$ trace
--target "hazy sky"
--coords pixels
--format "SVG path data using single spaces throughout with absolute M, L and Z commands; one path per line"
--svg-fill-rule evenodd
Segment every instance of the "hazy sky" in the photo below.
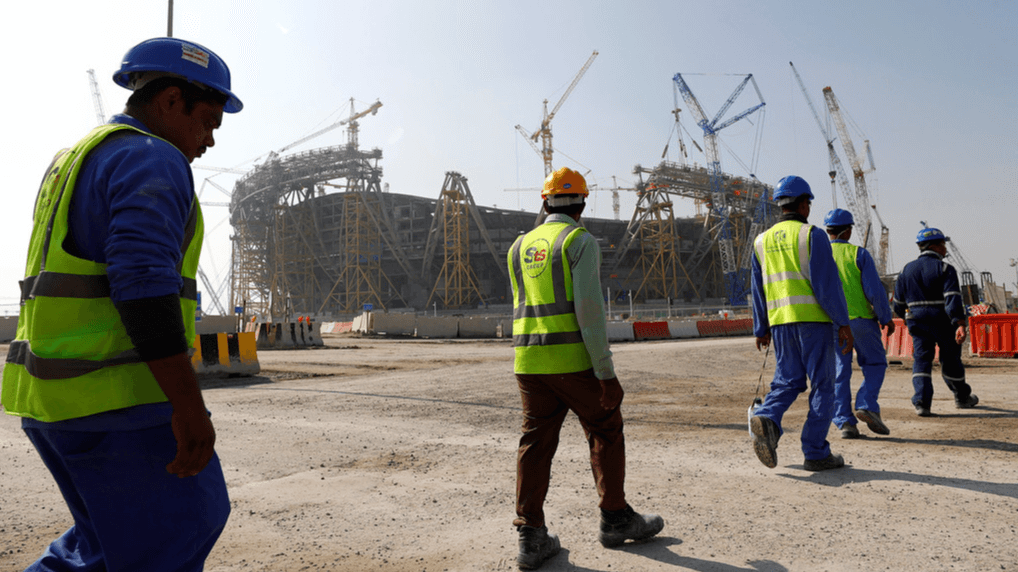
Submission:
M 914 241 L 922 219 L 948 233 L 977 272 L 988 271 L 1014 289 L 1018 249 L 1009 238 L 1018 214 L 1018 119 L 1017 3 L 1013 1 L 713 2 L 489 1 L 175 1 L 174 36 L 204 44 L 226 60 L 245 110 L 225 117 L 214 147 L 194 166 L 242 167 L 350 114 L 350 97 L 358 112 L 378 100 L 384 107 L 360 122 L 360 146 L 382 148 L 383 180 L 392 191 L 437 199 L 447 170 L 464 174 L 478 204 L 537 211 L 539 194 L 503 190 L 541 185 L 543 161 L 513 127 L 538 128 L 544 99 L 553 107 L 594 49 L 600 53 L 552 122 L 557 165 L 581 169 L 601 187 L 632 186 L 634 165 L 655 166 L 669 140 L 669 160 L 679 160 L 672 110 L 675 106 L 673 75 L 681 72 L 711 118 L 745 74 L 752 73 L 766 102 L 764 111 L 721 131 L 723 170 L 739 175 L 753 174 L 770 185 L 789 173 L 805 177 L 817 196 L 810 222 L 819 223 L 832 205 L 826 146 L 788 65 L 794 62 L 821 114 L 825 108 L 821 88 L 830 85 L 858 130 L 851 133 L 857 150 L 869 139 L 877 171 L 869 175 L 879 210 L 891 233 L 891 269 L 897 271 L 917 254 Z M 97 122 L 85 70 L 95 69 L 108 115 L 121 110 L 128 94 L 110 80 L 126 50 L 144 39 L 167 34 L 167 0 L 35 1 L 6 5 L 4 106 L 8 128 L 0 146 L 9 200 L 4 235 L 9 260 L 0 274 L 0 303 L 15 304 L 29 235 L 32 204 L 43 171 L 57 149 L 72 144 Z M 226 207 L 205 207 L 207 238 L 201 265 L 218 288 L 229 271 L 229 227 Z M 195 179 L 205 201 L 226 202 L 228 198 L 204 179 L 230 190 L 236 177 L 195 169 Z M 296 148 L 292 152 L 345 143 L 347 135 L 341 127 Z M 592 216 L 612 218 L 611 193 L 594 193 Z M 748 88 L 730 110 L 736 113 L 756 103 L 755 92 Z M 681 100 L 683 126 L 699 140 L 703 138 Z M 621 218 L 630 219 L 636 198 L 623 192 Z M 690 162 L 706 163 L 683 132 Z M 676 205 L 677 214 L 692 214 L 692 203 Z

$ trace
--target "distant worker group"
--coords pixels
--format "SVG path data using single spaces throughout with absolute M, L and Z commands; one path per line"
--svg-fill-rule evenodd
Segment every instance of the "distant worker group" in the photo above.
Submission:
M 891 305 L 870 253 L 864 248 L 849 244 L 855 222 L 850 212 L 842 209 L 831 210 L 824 219 L 827 236 L 807 222 L 813 195 L 807 182 L 798 176 L 783 177 L 774 190 L 774 199 L 782 211 L 779 222 L 756 237 L 752 267 L 752 308 L 757 349 L 773 344 L 777 363 L 769 393 L 749 417 L 754 450 L 761 463 L 770 468 L 777 466 L 777 446 L 782 433 L 782 416 L 797 396 L 811 384 L 808 413 L 801 436 L 805 470 L 818 471 L 844 467 L 843 456 L 831 452 L 827 434 L 832 421 L 841 431 L 842 439 L 860 438 L 859 421 L 878 436 L 891 434 L 881 415 L 878 400 L 887 367 L 882 328 L 891 336 L 895 331 Z M 954 268 L 942 260 L 946 255 L 946 238 L 940 230 L 926 227 L 917 235 L 920 257 L 906 265 L 894 285 L 893 313 L 903 318 L 914 344 L 913 387 L 912 403 L 918 416 L 929 417 L 933 393 L 931 374 L 935 350 L 939 348 L 944 381 L 954 395 L 956 408 L 972 408 L 979 402 L 966 382 L 960 347 L 966 337 L 967 314 Z M 853 350 L 864 377 L 853 402 L 851 383 Z

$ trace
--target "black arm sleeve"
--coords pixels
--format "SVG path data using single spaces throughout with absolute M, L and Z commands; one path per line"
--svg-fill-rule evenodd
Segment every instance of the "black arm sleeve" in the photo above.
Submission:
M 180 302 L 178 293 L 164 296 L 117 302 L 115 304 L 129 336 L 145 362 L 186 352 L 191 345 L 186 339 Z

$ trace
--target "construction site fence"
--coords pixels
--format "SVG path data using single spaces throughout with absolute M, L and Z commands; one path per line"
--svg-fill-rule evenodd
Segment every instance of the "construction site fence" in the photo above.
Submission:
M 508 338 L 512 336 L 512 319 L 507 317 L 490 317 L 420 316 L 409 313 L 384 313 L 366 312 L 347 322 L 325 322 L 321 325 L 320 334 L 337 334 L 350 332 L 369 335 L 428 338 Z M 752 334 L 753 326 L 752 318 L 726 318 L 722 316 L 715 319 L 697 320 L 682 319 L 645 321 L 607 321 L 607 333 L 609 341 L 632 341 L 726 336 L 747 336 Z

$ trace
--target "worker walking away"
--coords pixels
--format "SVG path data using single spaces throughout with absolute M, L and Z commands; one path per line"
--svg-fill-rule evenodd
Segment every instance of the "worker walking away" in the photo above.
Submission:
M 508 254 L 514 309 L 513 323 L 514 369 L 521 394 L 523 414 L 522 435 L 518 449 L 516 518 L 513 522 L 519 533 L 518 567 L 534 570 L 561 550 L 558 536 L 548 533 L 543 506 L 549 487 L 551 467 L 563 422 L 570 409 L 576 414 L 589 442 L 591 467 L 600 501 L 600 543 L 606 547 L 618 547 L 628 540 L 645 540 L 659 533 L 665 524 L 661 516 L 637 514 L 626 501 L 624 488 L 625 452 L 621 406 L 624 392 L 616 376 L 607 338 L 605 310 L 600 285 L 601 249 L 593 236 L 578 223 L 589 192 L 583 176 L 568 168 L 560 168 L 546 178 L 543 189 L 543 207 L 548 215 L 544 223 L 516 240 Z
M 853 343 L 845 297 L 827 236 L 824 231 L 807 223 L 813 195 L 807 182 L 798 176 L 788 176 L 780 180 L 774 192 L 774 199 L 783 211 L 779 222 L 756 237 L 752 267 L 752 282 L 754 333 L 758 350 L 774 342 L 776 368 L 770 390 L 750 421 L 756 455 L 767 468 L 777 466 L 777 445 L 782 432 L 782 417 L 797 397 L 807 389 L 807 377 L 811 384 L 808 414 L 801 433 L 805 469 L 813 472 L 844 467 L 844 457 L 832 453 L 827 437 L 833 414 L 836 344 L 843 344 L 842 352 L 851 354 Z
M 195 339 L 196 277 L 203 235 L 203 222 L 189 163 L 215 144 L 213 131 L 221 125 L 223 113 L 238 113 L 243 104 L 231 91 L 230 70 L 219 56 L 198 44 L 173 38 L 154 38 L 130 48 L 112 79 L 132 92 L 123 111 L 57 155 L 45 173 L 35 205 L 16 339 L 11 344 L 3 372 L 2 404 L 7 413 L 22 417 L 22 427 L 56 481 L 74 522 L 27 571 L 101 570 L 111 572 L 198 572 L 228 520 L 230 504 L 221 466 L 214 449 L 216 435 L 187 352 Z
M 916 235 L 920 256 L 905 266 L 895 282 L 893 308 L 898 316 L 904 318 L 913 342 L 913 381 L 914 394 L 911 400 L 917 414 L 922 417 L 930 417 L 933 395 L 932 364 L 938 346 L 943 380 L 954 395 L 956 408 L 975 408 L 979 400 L 966 381 L 964 365 L 961 360 L 961 345 L 967 337 L 968 312 L 964 304 L 956 269 L 943 260 L 947 256 L 946 237 L 938 228 L 924 228 Z
M 881 326 L 886 327 L 889 335 L 893 334 L 895 328 L 887 294 L 870 253 L 864 248 L 850 244 L 854 223 L 852 213 L 842 209 L 834 209 L 827 214 L 824 221 L 830 239 L 832 251 L 844 291 L 853 339 L 853 348 L 863 375 L 863 380 L 856 395 L 854 416 L 851 389 L 852 353 L 837 353 L 834 412 L 833 422 L 841 431 L 842 438 L 853 439 L 860 437 L 858 421 L 866 423 L 870 431 L 880 435 L 889 435 L 890 431 L 881 418 L 878 397 L 884 380 L 887 367 L 886 351 L 882 339 Z

